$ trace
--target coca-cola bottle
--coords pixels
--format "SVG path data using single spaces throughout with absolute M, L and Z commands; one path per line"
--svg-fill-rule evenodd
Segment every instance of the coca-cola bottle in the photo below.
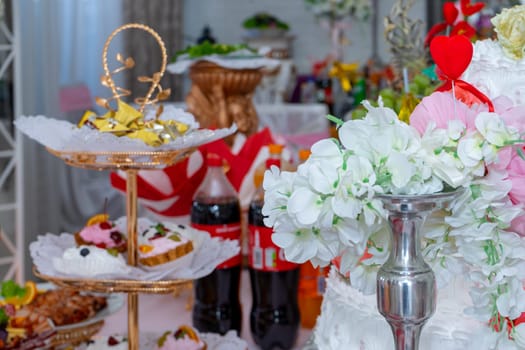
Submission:
M 240 333 L 242 321 L 242 316 L 239 294 L 241 266 L 241 253 L 221 264 L 209 275 L 194 281 L 195 300 L 193 310 L 193 324 L 199 331 L 223 334 L 232 329 Z M 191 214 L 191 227 L 209 232 L 212 237 L 220 237 L 226 239 L 240 240 L 241 231 L 240 216 L 240 205 L 237 193 L 225 175 L 222 166 L 222 159 L 215 155 L 208 155 L 207 160 L 208 170 L 203 182 L 197 190 L 192 203 Z
M 284 257 L 284 251 L 273 243 L 271 237 L 273 230 L 265 226 L 263 220 L 262 208 L 264 203 L 264 191 L 260 186 L 250 204 L 248 217 L 249 231 L 249 268 L 253 301 L 250 317 L 250 326 L 253 339 L 263 350 L 276 349 L 291 349 L 297 339 L 300 318 L 297 300 L 297 293 L 299 273 L 298 265 L 287 261 Z M 266 164 L 268 168 L 272 165 L 280 166 L 280 160 L 268 159 Z

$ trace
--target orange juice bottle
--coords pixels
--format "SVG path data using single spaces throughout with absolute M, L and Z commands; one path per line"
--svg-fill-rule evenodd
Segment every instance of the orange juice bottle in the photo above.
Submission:
M 329 269 L 328 267 L 320 267 L 314 268 L 310 262 L 307 262 L 301 265 L 300 270 L 298 293 L 298 304 L 300 311 L 301 327 L 310 329 L 315 326 L 316 320 L 321 310 L 321 306 L 325 289 L 325 279 Z

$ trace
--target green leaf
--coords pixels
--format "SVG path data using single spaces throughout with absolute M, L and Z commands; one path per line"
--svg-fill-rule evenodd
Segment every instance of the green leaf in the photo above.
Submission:
M 7 326 L 9 319 L 9 317 L 5 311 L 5 309 L 1 308 L 0 309 L 0 328 L 4 328 Z
M 522 148 L 517 148 L 517 154 L 524 160 L 525 160 L 525 156 L 524 151 Z
M 155 227 L 155 228 L 160 234 L 164 236 L 165 234 L 166 236 L 166 231 L 164 227 L 161 223 L 158 223 Z
M 470 187 L 472 194 L 472 198 L 475 199 L 479 198 L 481 195 L 481 186 L 479 185 L 471 185 Z
M 167 338 L 170 333 L 170 331 L 167 331 L 158 339 L 157 344 L 160 349 L 164 344 Z
M 225 55 L 243 49 L 247 49 L 252 51 L 256 53 L 255 51 L 250 49 L 246 44 L 231 45 L 227 44 L 219 44 L 221 43 L 212 44 L 207 41 L 197 45 L 190 46 L 183 50 L 177 52 L 174 57 L 172 61 L 176 61 L 178 57 L 184 54 L 188 54 L 191 59 L 205 56 L 214 55 Z
M 2 281 L 1 289 L 0 293 L 3 298 L 19 297 L 23 297 L 26 293 L 26 288 L 22 287 L 12 280 L 8 280 L 3 282 Z
M 341 119 L 332 115 L 328 114 L 326 117 L 327 119 L 335 124 L 336 124 L 337 127 L 339 127 L 344 124 L 344 121 Z

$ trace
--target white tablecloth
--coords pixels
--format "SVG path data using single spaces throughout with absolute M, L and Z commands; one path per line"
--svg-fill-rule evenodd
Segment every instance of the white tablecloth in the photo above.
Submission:
M 183 324 L 191 325 L 191 310 L 187 309 L 188 301 L 188 297 L 192 295 L 192 291 L 188 290 L 178 297 L 171 295 L 153 295 L 145 294 L 139 296 L 139 326 L 141 332 L 150 333 L 157 333 L 161 336 L 164 331 L 170 330 L 174 330 Z M 252 302 L 248 271 L 246 270 L 242 272 L 241 287 L 241 299 L 243 310 L 243 324 L 241 333 L 241 337 L 248 342 L 249 350 L 254 350 L 258 349 L 251 337 L 249 325 L 249 313 L 251 308 Z M 106 319 L 104 327 L 100 331 L 99 335 L 123 334 L 127 333 L 127 304 L 125 301 L 125 306 L 118 312 L 110 316 Z M 309 337 L 312 330 L 300 329 L 299 336 L 294 349 L 299 350 Z

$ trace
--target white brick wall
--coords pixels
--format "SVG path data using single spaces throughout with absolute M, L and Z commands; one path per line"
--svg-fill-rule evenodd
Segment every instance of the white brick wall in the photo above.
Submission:
M 276 16 L 291 25 L 291 32 L 295 37 L 293 49 L 295 63 L 301 73 L 309 72 L 312 61 L 322 59 L 330 50 L 330 43 L 328 30 L 320 27 L 316 21 L 312 13 L 305 8 L 303 0 L 184 0 L 184 27 L 187 46 L 199 36 L 202 29 L 206 24 L 212 28 L 213 34 L 220 42 L 229 43 L 241 43 L 243 32 L 241 24 L 246 18 L 258 12 L 265 11 Z M 364 62 L 371 54 L 371 36 L 370 23 L 361 23 L 355 22 L 346 33 L 347 38 L 351 40 L 351 45 L 346 47 L 344 56 L 346 61 L 355 61 Z M 384 62 L 389 58 L 388 49 L 383 38 L 383 19 L 390 11 L 394 0 L 379 0 L 379 53 Z M 424 19 L 425 13 L 425 1 L 418 0 L 411 11 L 412 17 Z

